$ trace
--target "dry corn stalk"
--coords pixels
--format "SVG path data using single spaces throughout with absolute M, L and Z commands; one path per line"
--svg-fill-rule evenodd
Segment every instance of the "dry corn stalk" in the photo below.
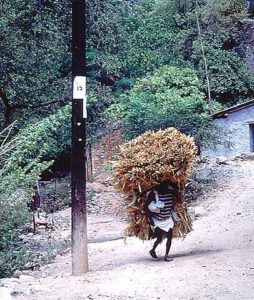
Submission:
M 180 219 L 174 226 L 173 233 L 173 237 L 185 237 L 187 233 L 192 230 L 192 222 L 183 203 L 184 186 L 189 171 L 195 159 L 196 151 L 196 147 L 193 138 L 184 135 L 174 128 L 170 128 L 156 132 L 149 131 L 122 146 L 120 152 L 120 160 L 114 163 L 114 168 L 113 181 L 117 189 L 127 196 L 127 210 L 129 217 L 129 224 L 125 234 L 129 236 L 133 235 L 145 240 L 152 238 L 153 234 L 149 224 L 148 218 L 143 209 L 144 204 L 146 200 L 146 191 L 153 189 L 156 185 L 165 180 L 170 181 L 174 188 L 174 206 L 179 215 Z
M 168 129 L 155 132 L 149 131 L 135 139 L 123 145 L 120 150 L 120 160 L 114 163 L 114 169 L 113 180 L 117 189 L 127 195 L 132 195 L 140 191 L 146 191 L 151 189 L 159 183 L 165 180 L 169 180 L 171 182 L 182 182 L 186 180 L 188 172 L 194 162 L 196 151 L 196 146 L 192 138 L 181 133 L 174 128 L 168 128 Z
M 192 220 L 189 214 L 188 213 L 186 205 L 182 203 L 176 203 L 174 207 L 174 210 L 177 212 L 180 219 L 179 221 L 175 222 L 173 230 L 173 237 L 178 238 L 182 237 L 182 238 L 186 237 L 186 236 L 189 232 L 193 230 L 192 225 Z

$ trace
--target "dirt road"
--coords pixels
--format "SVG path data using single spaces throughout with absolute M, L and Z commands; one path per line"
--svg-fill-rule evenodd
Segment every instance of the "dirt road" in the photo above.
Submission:
M 166 262 L 162 260 L 165 248 L 165 244 L 158 246 L 158 254 L 162 259 L 154 260 L 147 254 L 151 247 L 152 241 L 142 242 L 135 238 L 129 238 L 126 245 L 123 239 L 107 241 L 99 240 L 89 244 L 89 258 L 90 272 L 80 277 L 71 277 L 71 257 L 69 252 L 64 256 L 59 256 L 54 263 L 43 267 L 40 271 L 30 272 L 32 277 L 24 276 L 14 282 L 12 288 L 15 293 L 13 299 L 22 300 L 44 300 L 119 299 L 161 299 L 194 300 L 201 299 L 228 300 L 239 299 L 254 300 L 254 162 L 244 162 L 244 174 L 237 173 L 237 165 L 231 179 L 228 183 L 218 190 L 211 192 L 209 198 L 197 204 L 200 217 L 194 222 L 194 229 L 185 240 L 174 240 L 171 248 L 172 262 Z M 118 220 L 112 223 L 115 227 L 110 226 L 110 219 L 105 223 L 97 224 L 96 230 L 106 234 L 115 230 Z M 106 229 L 104 224 L 108 224 Z

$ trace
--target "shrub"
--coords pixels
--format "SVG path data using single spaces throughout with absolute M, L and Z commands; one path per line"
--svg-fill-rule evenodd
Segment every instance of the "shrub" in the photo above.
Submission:
M 180 68 L 169 66 L 165 66 L 158 69 L 154 74 L 138 80 L 131 90 L 123 96 L 122 102 L 116 105 L 107 112 L 112 120 L 116 118 L 119 113 L 123 123 L 124 134 L 128 138 L 133 138 L 148 130 L 153 130 L 164 129 L 168 127 L 174 127 L 186 134 L 194 136 L 196 143 L 200 146 L 212 142 L 209 138 L 210 127 L 212 127 L 209 117 L 208 104 L 203 94 L 202 89 L 195 71 L 191 68 Z M 212 106 L 219 106 L 215 101 Z
M 17 249 L 16 239 L 19 234 L 22 227 L 29 219 L 29 210 L 28 205 L 32 199 L 34 193 L 34 189 L 42 171 L 48 168 L 52 162 L 49 160 L 54 158 L 66 148 L 69 143 L 70 131 L 68 127 L 71 122 L 67 122 L 70 116 L 70 107 L 66 106 L 53 115 L 35 124 L 31 124 L 24 128 L 13 138 L 9 142 L 0 144 L 2 148 L 9 145 L 4 152 L 0 152 L 0 247 L 1 254 L 0 259 L 0 276 L 8 276 L 17 268 L 21 266 L 25 260 L 23 253 L 24 250 Z M 46 159 L 49 161 L 42 161 Z
M 17 234 L 17 230 L 29 220 L 29 212 L 27 206 L 28 201 L 29 203 L 29 193 L 21 189 L 19 189 L 11 195 L 7 194 L 1 194 L 0 197 L 0 250 L 4 247 L 6 240 L 10 240 L 14 238 Z M 2 188 L 2 182 L 1 185 Z

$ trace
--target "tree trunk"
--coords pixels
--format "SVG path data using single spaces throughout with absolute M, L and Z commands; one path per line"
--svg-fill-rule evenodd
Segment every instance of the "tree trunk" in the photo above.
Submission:
M 6 127 L 11 123 L 11 119 L 13 110 L 12 106 L 10 105 L 7 97 L 4 91 L 0 89 L 0 97 L 2 98 L 2 102 L 3 102 L 5 108 L 4 113 L 4 127 Z

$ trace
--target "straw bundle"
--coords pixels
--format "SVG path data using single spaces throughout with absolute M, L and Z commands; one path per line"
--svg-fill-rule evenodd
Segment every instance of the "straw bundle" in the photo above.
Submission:
M 114 175 L 113 179 L 117 189 L 127 195 L 132 195 L 139 191 L 146 191 L 151 189 L 159 183 L 165 180 L 169 180 L 171 182 L 182 182 L 186 180 L 188 172 L 195 158 L 196 151 L 196 147 L 192 138 L 181 133 L 174 128 L 168 128 L 168 129 L 155 132 L 149 131 L 135 139 L 127 143 L 121 148 L 120 155 L 120 159 L 114 166 Z
M 146 192 L 152 189 L 161 182 L 166 180 L 170 182 L 174 188 L 174 208 L 178 213 L 181 220 L 175 223 L 173 232 L 175 237 L 184 237 L 192 228 L 191 220 L 183 203 L 184 185 L 189 171 L 195 159 L 196 151 L 196 147 L 193 138 L 184 135 L 174 128 L 170 128 L 156 132 L 149 131 L 135 139 L 123 145 L 120 151 L 120 159 L 114 165 L 113 181 L 117 189 L 127 196 L 127 211 L 129 215 L 129 226 L 126 231 L 126 235 L 134 235 L 143 240 L 149 239 L 153 237 L 148 220 L 143 208 L 146 200 Z

